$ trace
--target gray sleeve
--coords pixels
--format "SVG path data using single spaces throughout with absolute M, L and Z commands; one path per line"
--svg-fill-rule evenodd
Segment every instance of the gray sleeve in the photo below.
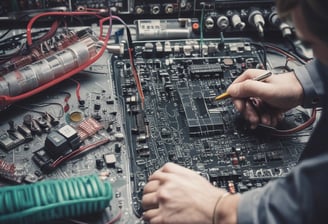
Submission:
M 328 183 L 327 173 L 328 167 L 328 155 L 312 158 L 314 159 L 305 160 L 293 169 L 291 173 L 286 177 L 271 181 L 263 187 L 253 190 L 248 191 L 242 194 L 238 208 L 238 224 L 276 224 L 286 223 L 290 224 L 315 223 L 320 223 L 328 218 L 328 193 L 327 195 Z
M 303 88 L 304 92 L 304 96 L 302 104 L 303 107 L 308 108 L 316 106 L 321 107 L 323 102 L 324 88 L 324 86 L 322 76 L 326 71 L 319 61 L 315 60 L 314 60 L 303 66 L 295 67 L 294 71 Z

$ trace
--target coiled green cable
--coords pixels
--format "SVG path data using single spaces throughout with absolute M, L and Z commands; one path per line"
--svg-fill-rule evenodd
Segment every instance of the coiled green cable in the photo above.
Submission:
M 0 190 L 0 224 L 4 223 L 8 224 L 13 223 L 18 224 L 29 223 L 29 224 L 42 222 L 46 221 L 71 217 L 75 217 L 102 211 L 109 206 L 109 203 L 112 198 L 112 189 L 109 182 L 103 182 L 95 175 L 90 176 L 74 177 L 73 178 L 58 180 L 47 180 L 33 184 L 25 185 L 1 187 Z

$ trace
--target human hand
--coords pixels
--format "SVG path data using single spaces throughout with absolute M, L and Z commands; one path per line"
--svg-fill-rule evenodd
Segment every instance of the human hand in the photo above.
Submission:
M 149 178 L 149 182 L 145 185 L 143 194 L 142 203 L 143 209 L 145 210 L 143 218 L 151 224 L 166 223 L 183 224 L 181 223 L 196 224 L 212 224 L 214 207 L 217 201 L 227 191 L 215 187 L 203 177 L 191 170 L 172 163 L 168 163 L 152 174 Z
M 241 112 L 246 119 L 250 122 L 252 129 L 256 128 L 258 124 L 262 123 L 263 125 L 276 126 L 279 121 L 283 118 L 283 113 L 292 108 L 298 105 L 302 102 L 303 94 L 303 90 L 301 85 L 293 72 L 286 73 L 278 75 L 273 75 L 260 82 L 252 79 L 256 77 L 266 72 L 266 71 L 258 69 L 248 69 L 236 79 L 229 87 L 227 91 L 232 98 L 237 110 Z

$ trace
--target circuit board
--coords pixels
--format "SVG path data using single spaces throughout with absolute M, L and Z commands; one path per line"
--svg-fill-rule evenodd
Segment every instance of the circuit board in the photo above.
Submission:
M 263 68 L 263 56 L 255 45 L 249 39 L 227 39 L 223 44 L 220 40 L 208 39 L 202 42 L 198 40 L 147 41 L 135 43 L 135 56 L 134 60 L 135 68 L 139 75 L 142 91 L 138 90 L 131 72 L 131 61 L 123 58 L 113 58 L 114 78 L 121 104 L 125 111 L 126 133 L 131 156 L 131 174 L 134 208 L 137 216 L 142 215 L 141 200 L 143 188 L 150 174 L 167 162 L 173 162 L 197 171 L 214 185 L 225 189 L 233 193 L 242 192 L 265 185 L 269 181 L 286 175 L 296 163 L 310 132 L 309 130 L 289 136 L 276 137 L 269 129 L 261 127 L 255 130 L 251 130 L 246 122 L 234 107 L 230 99 L 215 102 L 214 97 L 226 90 L 230 83 L 244 71 L 250 68 Z M 288 129 L 301 124 L 309 118 L 306 112 L 301 110 L 297 110 L 286 113 L 285 119 L 280 125 Z M 144 94 L 144 102 L 140 97 Z
M 250 39 L 227 39 L 223 41 L 219 39 L 148 41 L 134 42 L 133 66 L 127 52 L 122 56 L 106 54 L 85 70 L 62 82 L 34 96 L 9 106 L 0 116 L 0 173 L 2 186 L 33 183 L 47 179 L 60 179 L 91 174 L 96 174 L 112 185 L 114 196 L 109 207 L 101 214 L 91 217 L 76 217 L 81 221 L 91 223 L 106 223 L 117 218 L 119 223 L 138 223 L 142 214 L 141 201 L 143 189 L 149 175 L 168 161 L 175 162 L 198 172 L 216 186 L 225 188 L 231 192 L 242 192 L 262 186 L 272 179 L 285 176 L 296 163 L 311 131 L 307 129 L 289 136 L 276 136 L 268 129 L 261 127 L 255 130 L 249 129 L 248 124 L 235 109 L 230 99 L 215 102 L 214 97 L 225 91 L 229 84 L 245 70 L 249 68 L 264 68 L 267 61 L 256 46 Z M 71 157 L 64 161 L 48 159 L 45 154 L 50 153 L 52 158 L 58 155 L 50 150 L 52 136 L 64 131 L 80 136 L 86 146 L 102 142 L 96 147 Z M 288 129 L 304 123 L 309 117 L 308 112 L 301 108 L 286 113 L 284 121 L 280 124 L 281 128 Z M 134 68 L 140 80 L 139 92 L 134 75 Z M 74 138 L 70 137 L 70 143 L 74 146 Z M 267 70 L 275 67 L 269 63 Z M 144 97 L 140 98 L 140 89 Z
M 122 126 L 123 115 L 120 104 L 118 104 L 111 77 L 109 55 L 106 54 L 86 70 L 63 82 L 41 93 L 12 105 L 6 110 L 1 112 L 1 128 L 0 173 L 2 186 L 12 186 L 20 184 L 30 184 L 49 179 L 62 179 L 80 176 L 97 175 L 104 181 L 109 181 L 113 189 L 113 198 L 109 207 L 102 213 L 91 216 L 73 217 L 78 220 L 90 223 L 106 223 L 116 218 L 122 223 L 135 223 L 137 219 L 133 213 L 130 203 L 131 194 L 129 184 L 129 154 L 125 145 L 125 135 Z M 37 165 L 35 157 L 42 155 L 42 150 L 46 149 L 46 140 L 49 136 L 67 125 L 75 130 L 83 126 L 85 131 L 92 130 L 92 135 L 83 140 L 85 145 L 89 145 L 107 139 L 103 144 L 68 160 L 51 171 Z M 27 126 L 30 131 L 30 136 L 20 128 Z M 66 220 L 57 220 L 53 223 L 70 222 Z M 48 120 L 45 114 L 51 115 L 52 120 Z

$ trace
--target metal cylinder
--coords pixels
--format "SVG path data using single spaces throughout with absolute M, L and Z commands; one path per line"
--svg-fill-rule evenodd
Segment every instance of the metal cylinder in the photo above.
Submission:
M 29 91 L 55 79 L 59 77 L 84 64 L 85 63 L 96 54 L 96 39 L 90 36 L 85 38 L 78 42 L 73 44 L 65 49 L 43 59 L 6 74 L 0 78 L 0 95 L 15 96 Z

